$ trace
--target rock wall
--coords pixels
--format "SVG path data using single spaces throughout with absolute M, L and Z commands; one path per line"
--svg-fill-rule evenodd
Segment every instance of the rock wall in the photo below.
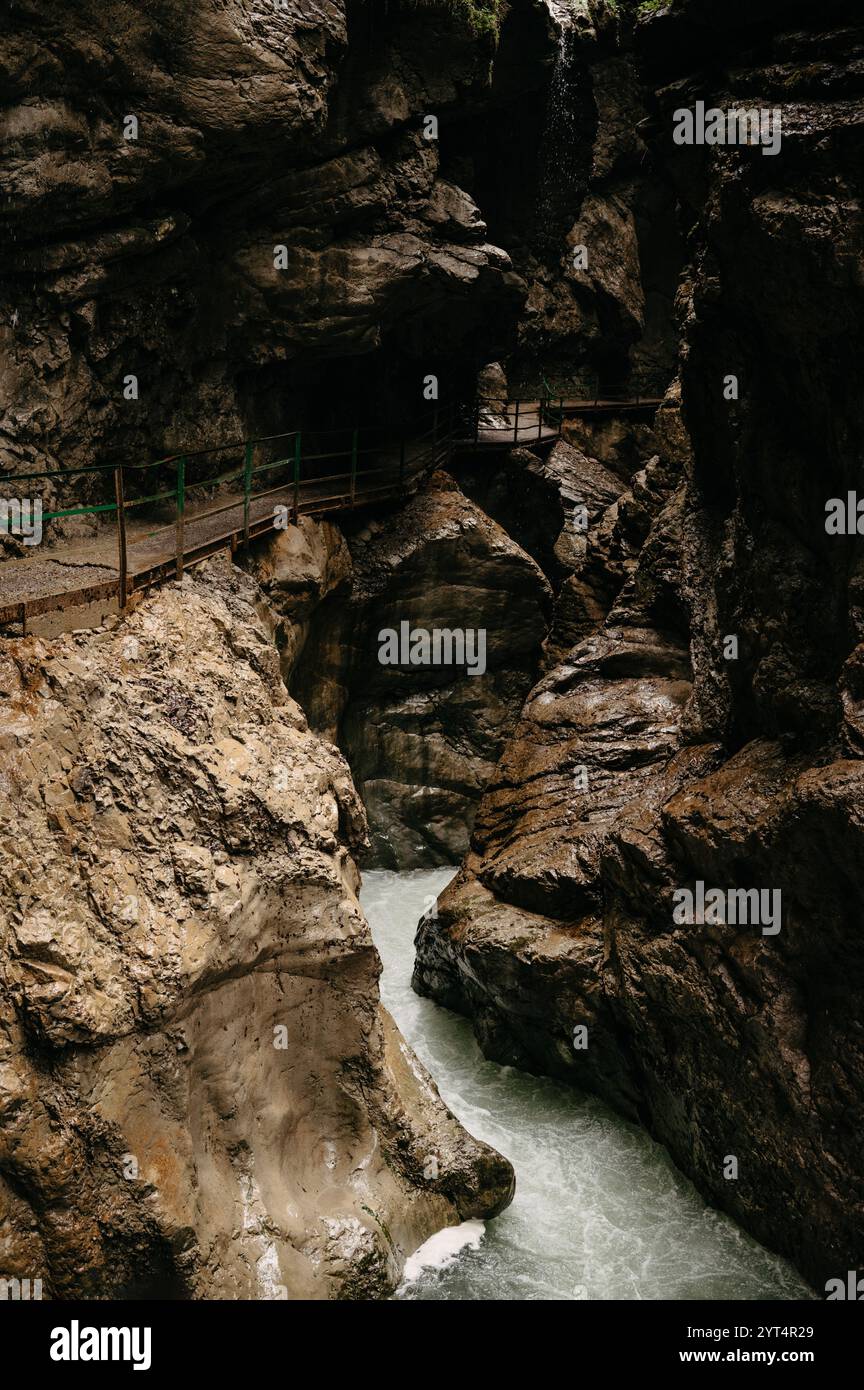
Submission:
M 404 1255 L 440 1224 L 500 1209 L 511 1189 L 508 1165 L 462 1134 L 376 1002 L 377 961 L 355 899 L 365 823 L 338 740 L 369 811 L 375 864 L 436 864 L 466 853 L 461 873 L 418 934 L 417 988 L 470 1015 L 489 1055 L 595 1089 L 651 1128 L 706 1194 L 820 1283 L 860 1264 L 864 1186 L 858 1143 L 864 1106 L 859 787 L 864 746 L 861 566 L 855 538 L 825 532 L 825 501 L 856 489 L 864 432 L 856 365 L 862 344 L 862 32 L 850 0 L 686 0 L 514 3 L 498 17 L 446 3 L 295 3 L 259 13 L 236 0 L 113 6 L 78 0 L 60 10 L 21 0 L 0 17 L 4 152 L 0 468 L 74 468 L 316 422 L 412 424 L 430 370 L 448 403 L 470 392 L 479 367 L 505 355 L 513 389 L 551 368 L 634 382 L 677 374 L 653 423 L 572 424 L 547 458 L 522 450 L 482 470 L 460 461 L 402 509 L 344 527 L 305 523 L 247 557 L 255 581 L 232 571 L 161 593 L 118 626 L 87 637 L 3 644 L 3 809 L 9 907 L 3 925 L 2 1268 L 43 1269 L 53 1294 L 163 1292 L 200 1296 L 379 1296 L 394 1284 Z M 487 630 L 489 663 L 482 677 L 381 666 L 378 633 L 401 624 Z M 783 152 L 673 144 L 672 113 L 696 102 L 781 110 Z M 779 934 L 673 920 L 673 893 L 695 881 L 782 893 Z M 90 495 L 87 483 L 49 488 L 44 498 Z M 437 1184 L 422 1178 L 428 1152 L 444 1157 Z
M 339 751 L 315 737 L 283 685 L 273 636 L 277 620 L 254 582 L 226 563 L 211 562 L 207 570 L 142 602 L 129 617 L 93 634 L 4 642 L 0 656 L 4 724 L 0 757 L 0 844 L 3 874 L 0 943 L 0 1266 L 5 1276 L 41 1277 L 49 1297 L 366 1298 L 385 1296 L 398 1280 L 405 1257 L 434 1232 L 469 1216 L 491 1216 L 511 1199 L 509 1163 L 462 1131 L 378 1001 L 379 961 L 357 898 L 359 878 L 353 857 L 365 844 L 365 818 Z
M 682 343 L 681 416 L 671 396 L 661 413 L 660 475 L 681 469 L 682 482 L 661 503 L 612 603 L 595 588 L 596 622 L 533 690 L 481 807 L 463 870 L 419 932 L 415 987 L 470 1015 L 489 1055 L 594 1088 L 649 1126 L 706 1194 L 765 1242 L 791 1257 L 816 1286 L 861 1263 L 864 1188 L 859 1138 L 864 1110 L 862 900 L 855 867 L 860 860 L 860 566 L 855 538 L 825 534 L 825 502 L 855 488 L 864 420 L 853 362 L 861 354 L 862 33 L 852 6 L 714 5 L 684 0 L 638 22 L 635 36 L 653 125 L 645 138 L 675 187 L 691 261 L 678 295 Z M 758 149 L 674 146 L 671 113 L 698 100 L 724 108 L 756 105 L 782 110 L 783 151 L 768 158 Z M 673 920 L 674 892 L 702 880 L 707 887 L 765 889 L 782 894 L 782 929 L 764 935 L 759 926 Z M 602 562 L 602 529 L 595 522 L 593 543 Z M 728 397 L 729 374 L 738 378 L 738 399 Z
M 36 0 L 21 0 L 0 18 L 4 197 L 0 219 L 6 250 L 0 283 L 0 472 L 142 462 L 173 452 L 292 428 L 377 422 L 410 427 L 422 409 L 424 376 L 438 374 L 443 402 L 470 393 L 478 366 L 521 343 L 524 353 L 613 373 L 672 367 L 671 297 L 681 257 L 671 191 L 634 127 L 644 112 L 631 54 L 618 43 L 620 17 L 606 0 L 563 7 L 540 0 L 517 0 L 505 7 L 348 0 L 266 6 L 258 13 L 239 2 L 157 0 L 147 11 L 80 0 L 58 12 Z M 100 481 L 81 476 L 45 485 L 44 501 L 93 499 Z M 566 172 L 559 166 L 556 115 L 573 107 L 579 120 L 564 127 L 567 147 L 584 152 Z M 593 243 L 589 270 L 574 271 L 570 255 L 582 237 Z M 56 524 L 50 536 L 82 526 L 78 521 Z M 439 123 L 435 138 L 425 138 L 430 115 Z M 560 68 L 565 37 L 572 71 Z M 556 225 L 553 251 L 542 251 Z
M 370 865 L 406 868 L 457 862 L 465 851 L 476 807 L 536 672 L 551 609 L 551 589 L 535 561 L 488 516 L 466 498 L 451 477 L 441 471 L 424 491 L 392 515 L 349 530 L 351 580 L 320 603 L 290 685 L 315 728 L 338 743 L 348 760 L 370 821 Z M 405 622 L 411 630 L 483 633 L 483 666 L 470 675 L 467 663 L 418 666 L 381 664 L 382 632 L 399 631 Z
M 594 0 L 572 6 L 550 5 L 560 32 L 536 163 L 541 174 L 533 233 L 521 245 L 502 240 L 528 285 L 516 356 L 526 380 L 543 385 L 536 368 L 539 362 L 551 387 L 577 373 L 590 381 L 622 385 L 628 381 L 662 391 L 674 372 L 677 344 L 673 312 L 675 290 L 686 254 L 675 212 L 676 191 L 662 162 L 653 159 L 644 137 L 648 119 L 648 94 L 640 79 L 632 38 L 634 5 Z
M 5 246 L 2 288 L 0 468 L 12 472 L 151 460 L 171 451 L 309 424 L 358 423 L 356 411 L 393 421 L 422 407 L 422 376 L 464 362 L 471 372 L 491 341 L 510 335 L 522 290 L 505 252 L 486 240 L 484 221 L 470 197 L 439 173 L 439 141 L 423 136 L 426 112 L 445 124 L 454 105 L 488 102 L 493 37 L 474 32 L 454 7 L 343 3 L 268 5 L 158 0 L 143 15 L 135 5 L 78 0 L 58 12 L 36 0 L 23 0 L 0 16 L 4 195 L 0 219 Z M 60 494 L 85 496 L 98 486 L 86 478 Z

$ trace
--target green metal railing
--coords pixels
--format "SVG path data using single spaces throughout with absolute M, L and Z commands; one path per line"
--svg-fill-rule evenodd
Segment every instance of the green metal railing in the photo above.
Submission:
M 1 476 L 3 485 L 63 480 L 94 475 L 113 479 L 114 500 L 43 512 L 42 521 L 113 513 L 117 520 L 118 580 L 72 593 L 102 596 L 116 590 L 121 609 L 125 608 L 130 592 L 172 575 L 182 577 L 185 566 L 230 543 L 232 550 L 275 526 L 276 505 L 256 516 L 257 504 L 280 497 L 289 503 L 295 525 L 302 511 L 319 512 L 351 508 L 402 493 L 409 482 L 450 455 L 453 411 L 431 413 L 431 427 L 420 433 L 386 438 L 380 426 L 325 427 L 291 431 L 177 453 L 142 464 L 108 464 Z M 175 530 L 172 556 L 129 577 L 128 515 L 133 509 L 165 502 L 174 503 L 174 521 L 138 537 L 140 543 L 151 542 L 166 531 Z M 240 491 L 224 503 L 189 514 L 189 492 L 217 489 L 240 481 Z M 189 527 L 233 512 L 243 519 L 189 546 Z M 172 484 L 130 495 L 130 486 L 137 475 L 154 476 L 152 471 L 174 469 Z M 228 453 L 241 453 L 242 463 L 214 474 L 201 475 L 202 464 L 214 461 Z M 27 602 L 0 607 L 0 624 L 20 619 L 26 631 Z M 256 490 L 256 483 L 280 471 L 286 476 L 275 485 Z M 48 597 L 28 601 L 31 611 L 51 611 Z M 267 446 L 278 456 L 256 464 L 256 458 Z M 326 471 L 340 462 L 344 465 L 338 472 Z
M 185 567 L 230 544 L 232 550 L 275 526 L 275 507 L 260 512 L 260 504 L 277 498 L 289 499 L 295 525 L 302 511 L 318 514 L 399 496 L 414 477 L 448 457 L 453 450 L 502 447 L 554 439 L 562 433 L 566 413 L 614 405 L 616 400 L 631 408 L 658 404 L 658 399 L 633 393 L 633 386 L 613 387 L 594 382 L 593 393 L 582 383 L 555 391 L 544 376 L 545 394 L 530 401 L 478 398 L 460 414 L 455 407 L 430 411 L 431 426 L 422 433 L 384 438 L 381 426 L 322 427 L 291 431 L 175 453 L 143 464 L 105 464 L 2 476 L 3 484 L 42 482 L 100 475 L 113 481 L 114 499 L 42 513 L 42 521 L 115 513 L 118 551 L 118 579 L 86 589 L 39 597 L 0 608 L 0 625 L 19 618 L 25 631 L 28 614 L 65 606 L 84 595 L 95 600 L 116 592 L 122 610 L 131 592 L 173 576 L 182 577 Z M 166 557 L 129 575 L 128 515 L 136 509 L 173 501 L 174 521 L 138 537 L 135 545 L 150 542 L 173 528 L 175 539 Z M 218 489 L 239 481 L 240 489 L 227 502 L 193 513 L 189 509 L 189 492 Z M 234 512 L 240 521 L 190 544 L 190 528 Z M 206 468 L 227 454 L 239 456 L 239 461 L 209 477 Z M 281 472 L 285 476 L 274 485 L 256 491 L 256 486 Z M 170 485 L 163 483 L 162 473 L 174 469 Z M 277 456 L 260 462 L 263 451 L 269 450 Z M 341 463 L 340 472 L 321 471 Z M 146 479 L 155 478 L 152 491 Z

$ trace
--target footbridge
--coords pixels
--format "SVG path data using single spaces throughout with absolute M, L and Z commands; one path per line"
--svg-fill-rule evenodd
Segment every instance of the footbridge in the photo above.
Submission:
M 300 516 L 322 517 L 405 500 L 435 468 L 446 466 L 454 455 L 524 447 L 546 449 L 562 434 L 566 419 L 573 416 L 656 409 L 660 398 L 615 398 L 607 392 L 602 396 L 547 396 L 532 400 L 477 398 L 469 408 L 434 409 L 414 434 L 391 437 L 378 425 L 296 430 L 178 452 L 155 460 L 1 475 L 3 497 L 37 499 L 80 480 L 80 489 L 101 499 L 42 513 L 41 524 L 82 516 L 112 522 L 89 537 L 54 546 L 38 545 L 0 563 L 0 630 L 25 635 L 35 619 L 54 614 L 58 631 L 69 626 L 63 614 L 87 614 L 79 624 L 91 627 L 101 613 L 125 609 L 133 596 L 175 578 L 218 551 L 237 549 L 268 533 L 299 521 Z M 0 527 L 11 528 L 10 518 L 0 513 Z

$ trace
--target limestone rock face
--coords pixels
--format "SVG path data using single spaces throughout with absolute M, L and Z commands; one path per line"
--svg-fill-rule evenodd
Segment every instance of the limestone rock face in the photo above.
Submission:
M 253 547 L 250 554 L 240 557 L 240 561 L 257 581 L 279 621 L 275 636 L 279 650 L 282 675 L 287 682 L 302 650 L 309 632 L 313 613 L 324 599 L 349 583 L 352 570 L 351 556 L 342 531 L 334 523 L 301 516 L 298 521 Z
M 541 147 L 551 151 L 541 196 L 541 220 L 531 247 L 512 247 L 515 266 L 529 285 L 525 309 L 520 321 L 520 341 L 530 361 L 537 356 L 551 376 L 566 382 L 577 376 L 617 386 L 629 379 L 662 388 L 674 373 L 676 345 L 670 312 L 685 253 L 674 212 L 674 195 L 659 164 L 651 165 L 644 138 L 650 103 L 630 42 L 631 7 L 597 2 L 574 7 L 550 6 L 563 32 L 550 83 L 550 95 Z
M 418 931 L 414 987 L 471 1016 L 483 1048 L 497 1060 L 594 1087 L 633 1117 L 641 1114 L 637 1075 L 618 1036 L 604 982 L 609 941 L 604 922 L 608 854 L 621 826 L 637 809 L 645 822 L 693 770 L 693 757 L 681 751 L 681 717 L 692 688 L 685 644 L 645 626 L 610 621 L 535 686 L 478 811 L 470 850 L 460 873 L 440 899 L 437 916 L 424 919 Z M 588 1050 L 573 1046 L 576 1027 L 588 1028 Z M 694 766 L 706 767 L 704 754 Z
M 467 499 L 447 473 L 437 473 L 426 490 L 389 518 L 351 536 L 353 571 L 350 597 L 335 596 L 320 606 L 291 686 L 314 727 L 339 740 L 369 814 L 373 864 L 404 867 L 456 862 L 465 850 L 476 805 L 536 672 L 541 643 L 551 609 L 551 590 L 536 562 L 491 519 Z M 413 629 L 484 633 L 485 669 L 471 676 L 466 665 L 381 665 L 381 632 L 400 631 L 403 621 Z
M 568 270 L 566 279 L 586 288 L 597 304 L 600 331 L 605 342 L 613 334 L 636 339 L 644 325 L 644 303 L 639 254 L 634 218 L 627 205 L 613 196 L 606 198 L 591 193 L 585 200 L 577 222 L 568 233 L 567 242 L 573 248 L 584 246 L 588 251 L 588 265 L 584 272 L 577 269 Z M 604 321 L 612 313 L 619 321 L 614 329 Z
M 111 629 L 49 642 L 33 638 L 3 644 L 0 672 L 4 719 L 0 760 L 0 850 L 3 892 L 0 938 L 0 1266 L 6 1275 L 41 1277 L 50 1296 L 282 1298 L 380 1298 L 394 1286 L 406 1255 L 437 1229 L 469 1216 L 493 1215 L 513 1192 L 510 1164 L 461 1130 L 378 1001 L 379 962 L 357 899 L 359 879 L 353 857 L 364 844 L 365 819 L 344 760 L 313 734 L 282 682 L 272 635 L 276 621 L 252 579 L 214 561 L 204 574 L 157 593 Z M 438 1177 L 425 1178 L 434 1154 Z
M 562 437 L 543 458 L 526 447 L 511 450 L 499 466 L 491 468 L 482 457 L 459 468 L 460 484 L 466 492 L 534 557 L 556 589 L 579 566 L 591 524 L 622 493 L 624 484 L 607 468 Z
M 619 421 L 615 429 L 593 430 L 578 422 L 567 422 L 565 434 L 542 459 L 526 448 L 514 449 L 497 468 L 490 469 L 482 458 L 476 463 L 464 462 L 458 470 L 462 488 L 536 559 L 556 593 L 553 621 L 544 641 L 544 665 L 550 668 L 565 659 L 577 641 L 591 634 L 604 619 L 624 581 L 635 574 L 638 556 L 653 523 L 681 479 L 681 458 L 666 441 L 665 429 Z M 583 451 L 575 441 L 585 439 L 587 451 L 599 441 L 608 463 Z M 657 413 L 670 419 L 676 408 L 675 392 L 669 392 L 668 410 Z M 652 450 L 663 448 L 664 458 Z
M 774 19 L 775 39 L 742 69 L 730 56 L 724 74 L 704 96 L 722 109 L 744 105 L 741 84 L 782 117 L 781 154 L 681 146 L 681 158 L 665 160 L 689 219 L 695 217 L 694 264 L 680 297 L 684 350 L 682 377 L 684 411 L 694 448 L 694 485 L 689 503 L 694 527 L 699 527 L 705 590 L 693 621 L 693 645 L 699 664 L 699 717 L 704 727 L 739 742 L 762 734 L 830 742 L 837 726 L 837 672 L 862 634 L 856 538 L 826 535 L 826 502 L 860 486 L 858 460 L 864 447 L 864 419 L 848 363 L 861 354 L 864 229 L 860 206 L 864 93 L 855 59 L 864 49 L 862 30 L 839 27 L 848 11 L 786 33 L 780 6 L 766 7 Z M 667 54 L 656 72 L 665 124 L 678 104 Z M 716 660 L 726 634 L 737 634 L 740 654 L 735 663 Z M 737 400 L 723 394 L 730 375 L 737 380 Z M 729 20 L 715 16 L 710 23 L 724 30 Z
M 509 332 L 523 290 L 505 251 L 487 241 L 484 221 L 471 196 L 439 172 L 439 142 L 422 133 L 427 111 L 442 120 L 459 100 L 488 98 L 491 42 L 473 34 L 447 7 L 368 7 L 331 0 L 251 7 L 242 0 L 155 0 L 145 15 L 134 5 L 85 0 L 59 10 L 35 0 L 22 0 L 0 16 L 4 200 L 0 209 L 4 254 L 0 470 L 69 469 L 99 462 L 144 462 L 182 447 L 200 447 L 323 421 L 336 394 L 353 424 L 369 414 L 369 391 L 387 396 L 388 371 L 368 358 L 398 330 L 400 358 L 446 354 L 472 360 L 472 341 L 483 328 L 484 350 Z M 343 359 L 359 359 L 372 378 L 359 386 Z M 78 478 L 68 495 L 93 495 L 99 483 Z M 321 390 L 321 361 L 329 363 L 330 391 Z M 423 322 L 423 343 L 410 341 Z
M 470 1015 L 489 1055 L 592 1087 L 647 1125 L 706 1194 L 766 1243 L 791 1257 L 816 1287 L 860 1263 L 864 1185 L 859 1135 L 864 1117 L 864 1067 L 859 1044 L 864 975 L 861 941 L 861 569 L 853 538 L 825 533 L 825 503 L 858 487 L 864 423 L 852 360 L 860 356 L 862 108 L 859 30 L 851 6 L 830 3 L 822 12 L 775 3 L 724 6 L 685 0 L 638 24 L 645 82 L 657 95 L 651 154 L 676 187 L 693 263 L 680 284 L 682 371 L 654 423 L 657 460 L 589 529 L 589 566 L 620 590 L 594 587 L 595 621 L 532 691 L 477 816 L 470 854 L 419 936 L 415 987 Z M 726 109 L 751 105 L 782 109 L 783 156 L 743 148 L 675 147 L 669 138 L 673 110 L 699 99 Z M 712 888 L 779 895 L 779 932 L 757 918 L 675 918 L 678 892 Z M 574 429 L 572 439 L 614 470 L 625 455 L 610 433 L 605 454 Z M 609 511 L 632 508 L 634 525 L 610 547 Z M 738 379 L 738 397 L 723 394 L 730 373 Z

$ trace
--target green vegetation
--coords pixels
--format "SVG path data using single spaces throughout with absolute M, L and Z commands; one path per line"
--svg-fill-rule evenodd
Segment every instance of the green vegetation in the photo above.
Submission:
M 374 1219 L 385 1236 L 391 1248 L 395 1250 L 395 1244 L 392 1236 L 387 1226 L 371 1208 L 362 1203 L 360 1208 Z
M 457 15 L 463 17 L 471 32 L 478 35 L 490 34 L 497 40 L 503 16 L 503 0 L 451 0 L 451 6 Z
M 647 16 L 657 11 L 669 3 L 669 0 L 641 0 L 637 8 L 637 15 L 640 17 Z
M 469 32 L 476 36 L 489 35 L 497 41 L 505 7 L 505 0 L 411 0 L 415 5 L 422 7 L 437 8 L 447 10 L 464 23 Z

